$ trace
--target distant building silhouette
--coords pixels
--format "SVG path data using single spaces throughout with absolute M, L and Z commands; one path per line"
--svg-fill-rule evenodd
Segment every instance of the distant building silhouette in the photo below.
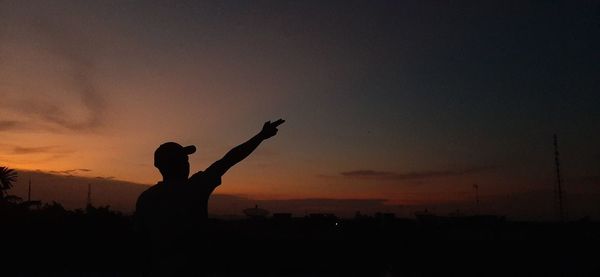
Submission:
M 287 220 L 292 218 L 292 214 L 290 213 L 273 213 L 273 219 L 283 220 Z
M 243 210 L 243 213 L 248 217 L 252 219 L 262 219 L 266 218 L 269 214 L 269 211 L 259 208 L 256 204 L 254 208 L 248 208 Z

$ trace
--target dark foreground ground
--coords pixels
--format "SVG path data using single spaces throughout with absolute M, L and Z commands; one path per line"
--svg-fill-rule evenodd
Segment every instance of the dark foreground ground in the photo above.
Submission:
M 209 276 L 600 276 L 600 223 L 584 221 L 561 224 L 554 223 L 498 222 L 444 222 L 424 224 L 414 220 L 387 218 L 365 218 L 352 220 L 294 218 L 282 219 L 223 221 L 214 220 L 210 225 L 209 246 L 201 250 L 208 255 L 202 263 Z M 46 207 L 43 211 L 0 210 L 0 276 L 140 276 L 141 254 L 131 222 L 131 218 L 100 209 L 67 213 L 59 208 Z

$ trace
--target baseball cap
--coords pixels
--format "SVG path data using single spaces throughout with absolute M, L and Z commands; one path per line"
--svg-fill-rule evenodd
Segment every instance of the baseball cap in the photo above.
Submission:
M 193 145 L 186 146 L 184 147 L 178 143 L 172 142 L 162 143 L 155 151 L 154 154 L 154 163 L 155 167 L 159 168 L 162 166 L 172 163 L 181 161 L 185 157 L 195 152 L 197 148 Z

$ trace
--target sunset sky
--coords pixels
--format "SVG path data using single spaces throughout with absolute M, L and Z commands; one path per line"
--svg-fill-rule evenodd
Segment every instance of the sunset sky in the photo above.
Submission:
M 566 190 L 571 193 L 600 193 L 600 7 L 596 1 L 582 1 L 576 6 L 518 1 L 493 4 L 473 2 L 376 1 L 0 1 L 0 165 L 19 169 L 96 178 L 96 182 L 120 180 L 151 185 L 161 178 L 153 163 L 153 151 L 166 140 L 196 145 L 198 151 L 189 158 L 193 171 L 202 170 L 229 150 L 257 133 L 265 121 L 285 118 L 278 135 L 261 145 L 256 153 L 228 172 L 216 193 L 268 200 L 316 198 L 353 199 L 384 199 L 390 203 L 406 205 L 464 200 L 473 198 L 473 184 L 479 184 L 481 195 L 505 195 L 552 189 L 555 181 L 552 135 L 558 133 Z

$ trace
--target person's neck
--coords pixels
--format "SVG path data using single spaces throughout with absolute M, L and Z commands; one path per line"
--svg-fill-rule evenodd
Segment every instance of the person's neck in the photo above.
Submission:
M 163 183 L 171 184 L 175 184 L 184 183 L 187 181 L 187 178 L 183 177 L 166 177 L 168 178 L 163 177 Z

